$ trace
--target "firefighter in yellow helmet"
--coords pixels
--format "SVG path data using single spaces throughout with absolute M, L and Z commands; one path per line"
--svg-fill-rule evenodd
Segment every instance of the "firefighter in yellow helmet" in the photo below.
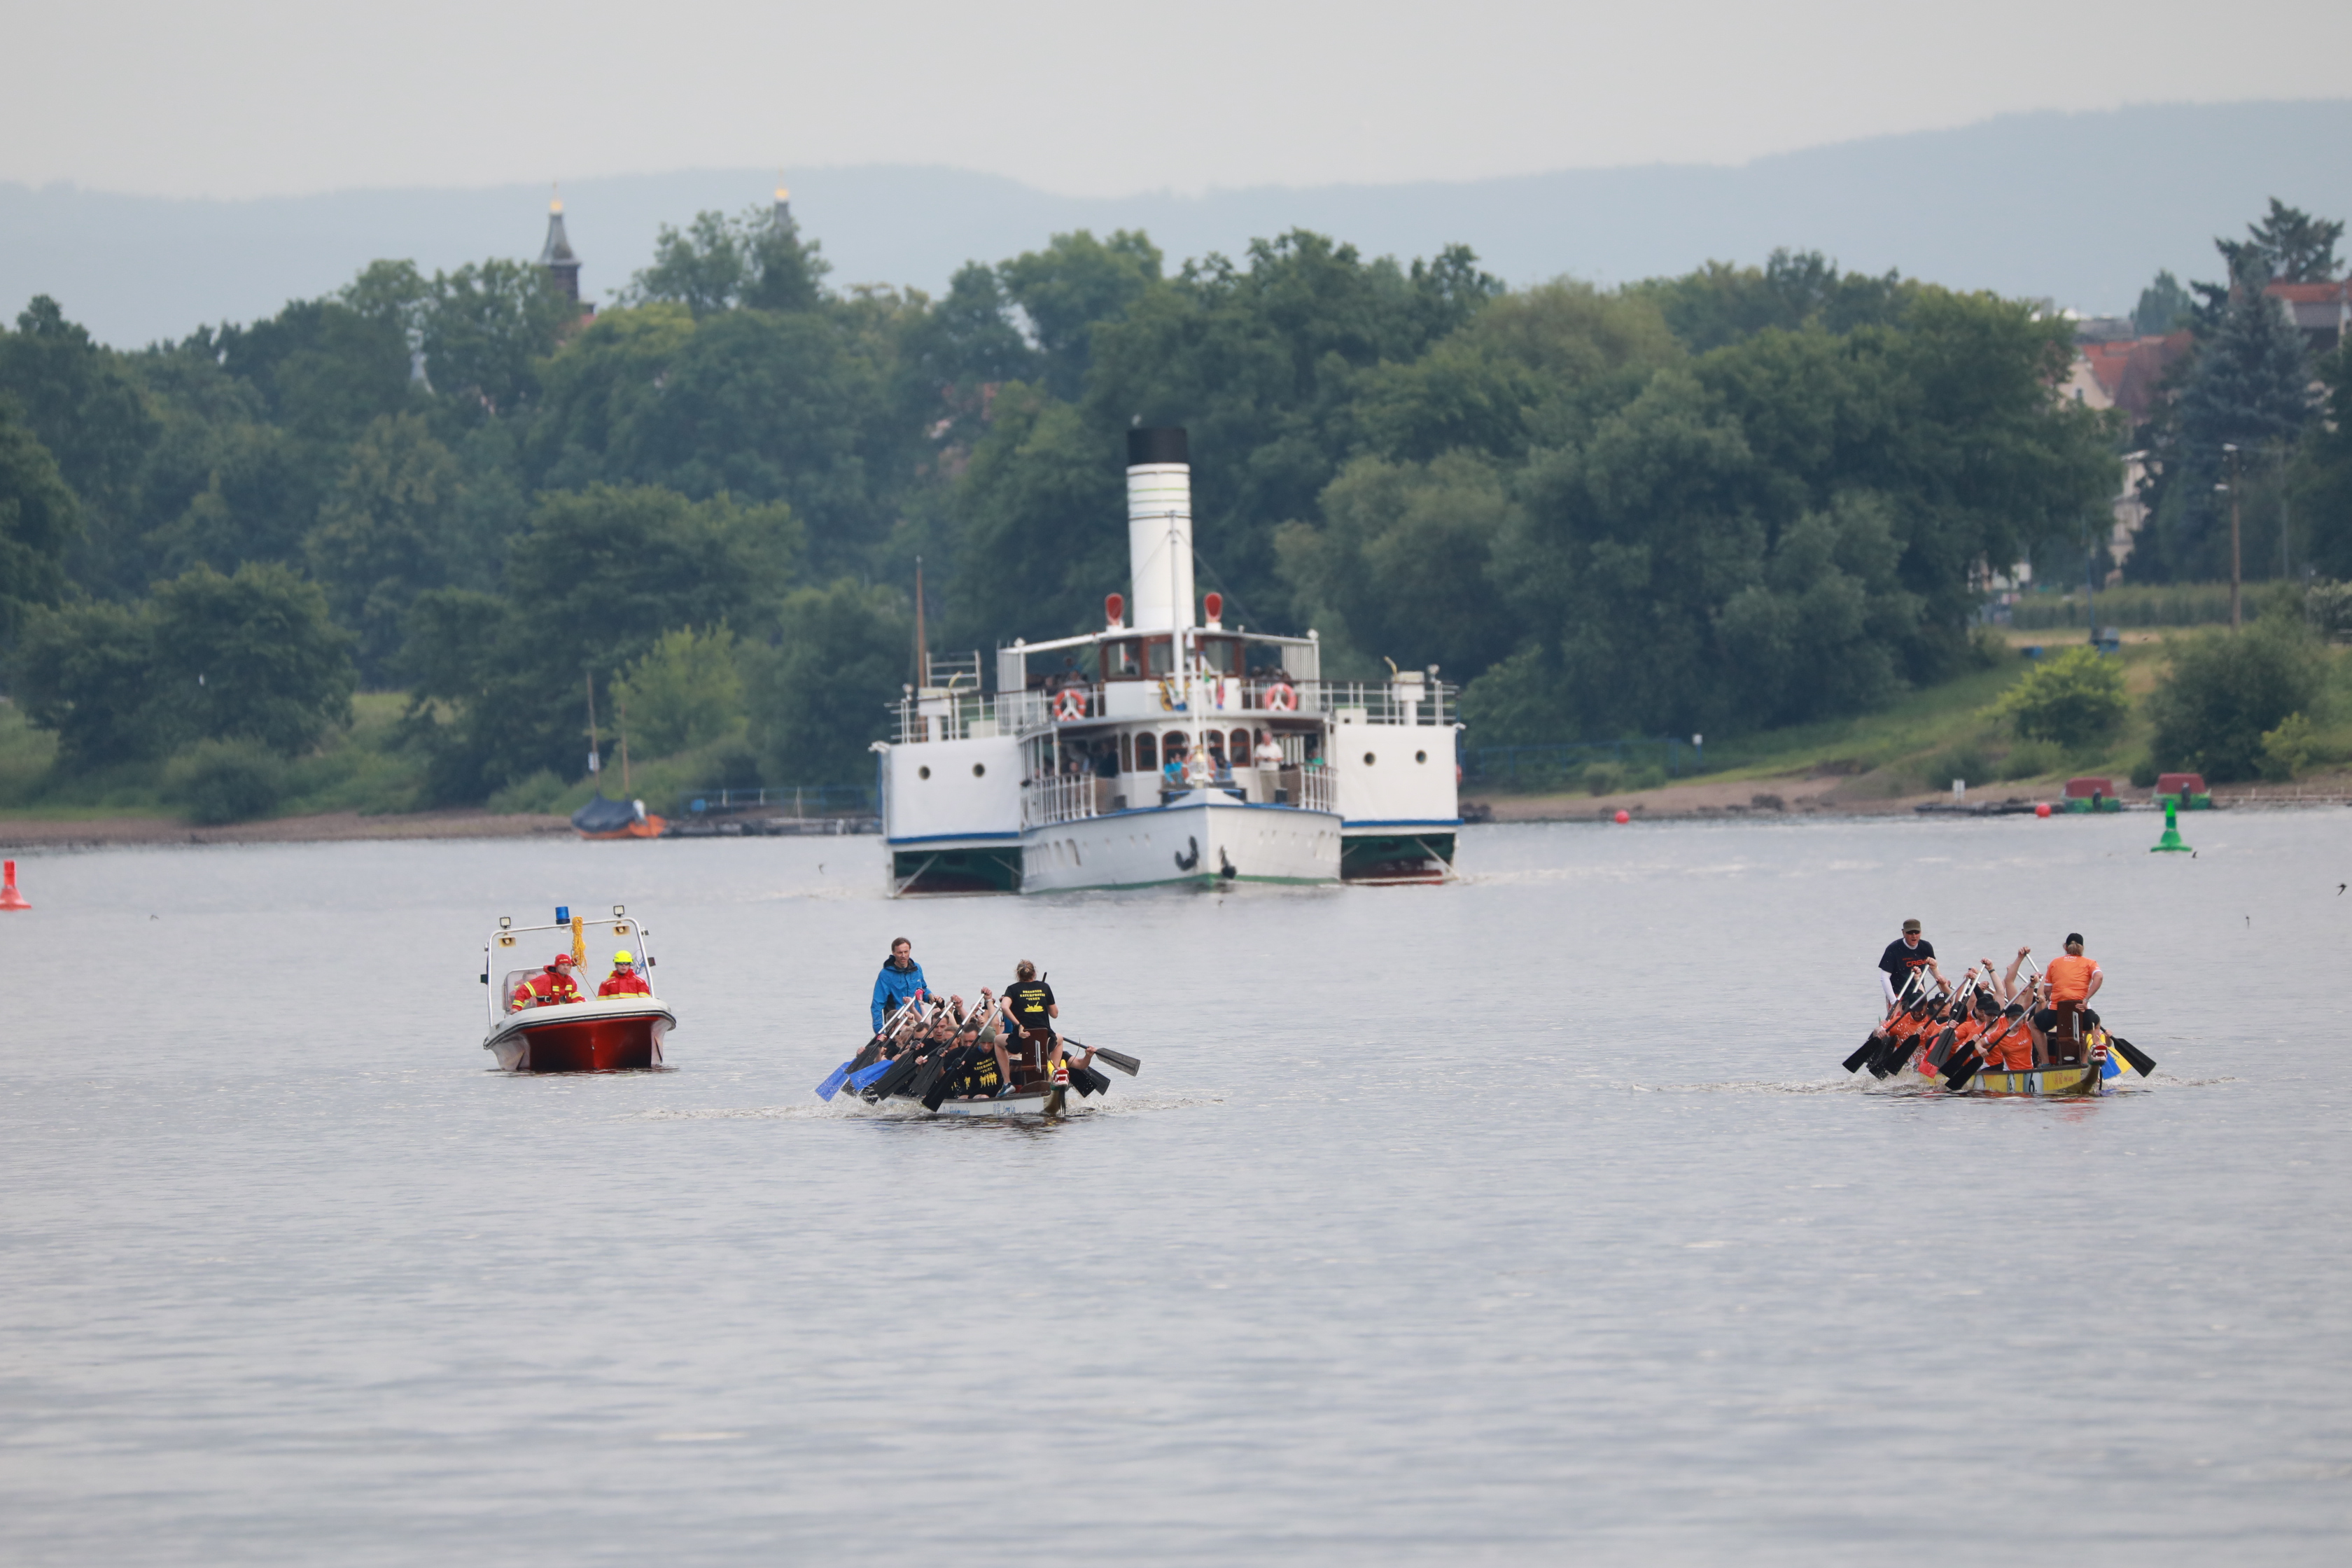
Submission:
M 614 970 L 608 978 L 601 984 L 597 994 L 600 999 L 616 996 L 648 996 L 652 994 L 651 988 L 646 978 L 635 970 L 634 956 L 629 951 L 624 950 L 614 953 Z

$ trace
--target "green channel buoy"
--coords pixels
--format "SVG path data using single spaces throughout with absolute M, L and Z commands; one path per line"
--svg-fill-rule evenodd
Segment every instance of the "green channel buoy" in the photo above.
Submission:
M 2182 841 L 2177 825 L 2177 805 L 2168 797 L 2165 806 L 2165 826 L 2158 843 L 2151 847 L 2150 852 L 2189 852 L 2191 848 Z

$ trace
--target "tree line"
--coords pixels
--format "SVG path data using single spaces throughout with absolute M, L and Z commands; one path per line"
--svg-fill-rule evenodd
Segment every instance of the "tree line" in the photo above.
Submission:
M 1808 253 L 1603 290 L 1568 280 L 1508 290 L 1461 247 L 1406 264 L 1301 230 L 1173 268 L 1141 233 L 1059 235 L 1035 252 L 960 269 L 943 293 L 833 286 L 820 246 L 759 210 L 664 231 L 653 264 L 589 321 L 533 266 L 496 260 L 435 276 L 378 261 L 332 296 L 128 353 L 100 346 L 45 297 L 0 334 L 0 630 L 11 694 L 60 741 L 60 774 L 154 766 L 201 743 L 299 749 L 341 721 L 352 687 L 402 691 L 433 802 L 475 801 L 536 775 L 581 776 L 583 680 L 628 703 L 638 743 L 692 754 L 715 784 L 863 782 L 887 702 L 912 674 L 912 559 L 929 563 L 935 647 L 983 647 L 1093 626 L 1104 592 L 1127 586 L 1120 436 L 1138 421 L 1191 429 L 1201 575 L 1252 626 L 1320 633 L 1336 671 L 1439 663 L 1478 739 L 1498 742 L 1751 728 L 1857 710 L 1963 665 L 1982 570 L 2078 541 L 2104 513 L 2127 431 L 2054 395 L 2072 353 L 2069 325 L 2025 303 L 1840 269 Z

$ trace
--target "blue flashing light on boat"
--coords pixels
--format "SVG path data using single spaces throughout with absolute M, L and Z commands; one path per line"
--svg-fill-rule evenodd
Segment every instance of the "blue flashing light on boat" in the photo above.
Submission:
M 557 906 L 555 912 L 555 921 L 558 925 L 568 925 L 570 921 L 570 911 L 568 906 Z

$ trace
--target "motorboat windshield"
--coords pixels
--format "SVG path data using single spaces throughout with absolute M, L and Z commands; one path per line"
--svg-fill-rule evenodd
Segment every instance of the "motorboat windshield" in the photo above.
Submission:
M 545 1000 L 545 989 L 533 986 L 558 952 L 574 952 L 576 934 L 581 960 L 570 974 L 581 1001 L 595 999 L 600 987 L 615 970 L 614 952 L 631 952 L 635 973 L 644 979 L 652 995 L 654 958 L 647 947 L 648 931 L 619 905 L 610 916 L 530 926 L 517 926 L 503 919 L 486 946 L 481 976 L 488 987 L 488 1016 L 493 1027 L 509 1014 L 530 1007 L 562 1005 Z

